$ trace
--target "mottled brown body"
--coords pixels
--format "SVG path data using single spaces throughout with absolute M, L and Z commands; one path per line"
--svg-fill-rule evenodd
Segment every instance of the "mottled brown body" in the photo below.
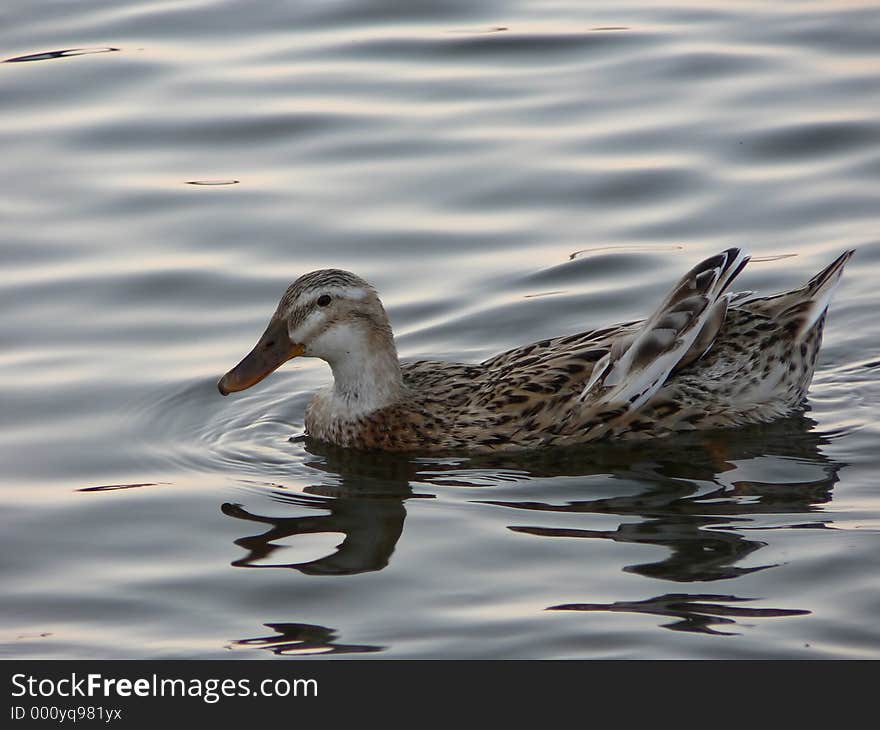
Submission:
M 569 336 L 552 338 L 501 354 L 475 366 L 438 361 L 401 363 L 407 394 L 403 401 L 350 423 L 337 423 L 331 431 L 317 430 L 306 420 L 311 436 L 345 446 L 393 451 L 442 450 L 498 451 L 580 443 L 609 437 L 640 438 L 667 435 L 677 431 L 765 422 L 790 413 L 800 405 L 810 383 L 821 341 L 824 315 L 804 337 L 796 341 L 789 334 L 797 319 L 778 320 L 760 311 L 766 300 L 759 301 L 730 309 L 713 346 L 705 356 L 670 377 L 657 394 L 634 415 L 626 411 L 591 419 L 582 418 L 577 398 L 590 377 L 595 363 L 611 350 L 614 343 L 638 330 L 642 322 L 631 322 Z M 749 395 L 763 382 L 777 377 L 773 397 L 757 403 Z
M 732 295 L 727 290 L 749 259 L 734 247 L 704 260 L 684 275 L 647 319 L 541 341 L 506 352 L 475 365 L 430 361 L 399 363 L 386 313 L 373 287 L 352 273 L 327 269 L 302 276 L 288 289 L 260 342 L 218 385 L 223 394 L 249 387 L 291 356 L 313 356 L 327 361 L 334 373 L 333 385 L 315 397 L 306 411 L 306 429 L 313 438 L 346 447 L 392 451 L 450 452 L 463 450 L 489 452 L 577 444 L 599 440 L 656 437 L 687 430 L 726 427 L 764 422 L 789 414 L 801 405 L 812 379 L 830 298 L 853 251 L 843 254 L 801 288 L 773 296 Z

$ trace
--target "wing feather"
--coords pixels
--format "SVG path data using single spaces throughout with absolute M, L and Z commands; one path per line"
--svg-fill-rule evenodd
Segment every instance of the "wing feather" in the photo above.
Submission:
M 626 412 L 635 412 L 653 396 L 680 362 L 686 364 L 704 353 L 711 345 L 722 321 L 729 296 L 722 294 L 749 260 L 740 249 L 731 248 L 699 263 L 681 279 L 635 335 L 627 348 L 621 352 L 610 352 L 598 362 L 579 397 L 585 408 L 607 411 L 621 408 Z

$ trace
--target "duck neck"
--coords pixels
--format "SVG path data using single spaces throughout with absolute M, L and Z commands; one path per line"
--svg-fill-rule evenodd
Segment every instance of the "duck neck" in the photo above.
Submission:
M 337 411 L 349 417 L 358 417 L 388 406 L 400 400 L 403 390 L 402 372 L 392 337 L 373 337 L 361 347 L 328 361 L 333 373 L 332 397 Z

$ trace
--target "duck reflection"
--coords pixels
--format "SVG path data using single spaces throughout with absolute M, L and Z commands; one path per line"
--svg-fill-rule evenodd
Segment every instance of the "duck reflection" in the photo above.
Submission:
M 245 549 L 247 554 L 231 564 L 237 567 L 272 568 L 291 568 L 308 575 L 349 575 L 380 570 L 387 566 L 402 533 L 406 514 L 405 499 L 433 496 L 413 493 L 409 480 L 413 475 L 411 463 L 400 460 L 389 460 L 373 454 L 346 453 L 346 449 L 310 444 L 308 466 L 336 477 L 338 484 L 309 486 L 300 494 L 270 493 L 271 501 L 327 513 L 293 517 L 263 516 L 250 511 L 240 504 L 226 503 L 221 506 L 222 512 L 230 517 L 266 525 L 269 529 L 263 533 L 234 540 L 235 544 Z M 279 542 L 288 538 L 308 534 L 343 534 L 343 539 L 333 553 L 314 560 L 289 563 L 271 563 L 271 556 L 283 548 Z
M 726 432 L 701 432 L 689 437 L 622 445 L 602 445 L 511 456 L 427 459 L 365 454 L 305 441 L 308 467 L 326 473 L 328 484 L 312 486 L 297 494 L 271 493 L 271 499 L 322 513 L 288 517 L 260 515 L 237 504 L 223 504 L 222 511 L 230 517 L 266 525 L 267 531 L 234 541 L 248 552 L 232 564 L 243 567 L 285 567 L 310 575 L 348 575 L 381 570 L 389 563 L 404 528 L 407 500 L 434 495 L 413 493 L 411 484 L 428 485 L 444 491 L 512 482 L 529 494 L 524 498 L 475 500 L 469 503 L 503 507 L 529 518 L 507 528 L 525 536 L 606 540 L 664 547 L 669 554 L 659 560 L 626 566 L 627 572 L 679 584 L 726 580 L 774 567 L 753 559 L 764 545 L 759 531 L 803 528 L 830 529 L 821 507 L 830 501 L 841 465 L 823 454 L 820 447 L 827 442 L 804 414 L 774 423 Z M 625 611 L 674 617 L 680 620 L 666 625 L 668 629 L 725 634 L 713 627 L 744 617 L 794 616 L 805 612 L 795 608 L 754 608 L 738 605 L 753 598 L 701 593 L 666 592 L 646 600 L 610 603 L 574 603 L 552 606 L 551 610 L 584 611 Z M 530 480 L 566 476 L 601 476 L 624 483 L 628 494 L 590 498 L 586 484 L 575 501 L 537 500 Z M 271 563 L 281 541 L 295 535 L 339 532 L 345 537 L 333 553 L 315 560 Z M 614 529 L 592 529 L 558 525 L 559 515 L 609 515 L 621 518 Z
M 640 483 L 647 488 L 636 495 L 574 501 L 561 504 L 548 502 L 485 500 L 488 504 L 509 507 L 531 513 L 604 514 L 637 519 L 623 522 L 611 530 L 564 528 L 538 524 L 508 526 L 514 532 L 544 537 L 589 538 L 665 547 L 670 554 L 660 561 L 626 566 L 623 570 L 652 578 L 681 583 L 727 580 L 775 566 L 771 564 L 743 566 L 741 562 L 767 544 L 749 535 L 760 530 L 798 529 L 833 529 L 822 516 L 822 505 L 830 502 L 841 465 L 819 451 L 826 440 L 812 429 L 816 423 L 802 415 L 781 422 L 729 432 L 699 434 L 692 442 L 652 442 L 641 448 L 594 453 L 597 467 L 601 461 L 611 478 Z M 608 604 L 575 603 L 550 606 L 547 610 L 629 612 L 674 617 L 680 620 L 662 625 L 671 630 L 719 635 L 734 634 L 713 627 L 737 623 L 735 619 L 800 616 L 811 612 L 799 609 L 755 608 L 739 604 L 755 599 L 731 595 L 667 593 L 639 601 L 620 601 Z
M 371 653 L 380 651 L 385 647 L 366 645 L 348 645 L 336 643 L 337 639 L 336 631 L 322 626 L 302 623 L 267 623 L 263 625 L 275 633 L 270 635 L 234 641 L 233 646 L 264 649 L 281 656 L 300 655 L 358 653 Z
M 662 626 L 671 630 L 719 635 L 735 635 L 735 632 L 723 631 L 713 628 L 717 625 L 728 625 L 736 623 L 734 618 L 753 618 L 784 617 L 810 614 L 807 610 L 789 609 L 757 608 L 729 604 L 738 604 L 752 600 L 729 595 L 699 594 L 676 594 L 663 595 L 642 601 L 622 601 L 609 604 L 565 604 L 551 607 L 547 610 L 568 611 L 587 611 L 629 612 L 674 617 L 680 619 Z
M 698 434 L 693 441 L 653 441 L 642 447 L 609 449 L 594 454 L 593 473 L 607 473 L 611 477 L 646 487 L 638 494 L 563 503 L 487 500 L 487 504 L 508 507 L 532 513 L 606 514 L 639 519 L 620 523 L 615 530 L 570 529 L 543 525 L 509 525 L 511 531 L 545 537 L 588 538 L 666 547 L 670 554 L 661 561 L 627 566 L 624 570 L 649 577 L 678 582 L 696 582 L 722 580 L 773 567 L 769 565 L 738 565 L 766 544 L 748 535 L 758 529 L 828 528 L 820 507 L 830 501 L 841 465 L 831 460 L 819 450 L 824 438 L 809 429 L 815 423 L 802 415 L 785 421 L 735 431 Z M 766 522 L 771 514 L 776 522 Z

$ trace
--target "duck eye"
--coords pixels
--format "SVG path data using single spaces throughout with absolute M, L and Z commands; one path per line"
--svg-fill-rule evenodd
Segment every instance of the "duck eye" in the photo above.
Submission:
M 324 294 L 318 298 L 316 302 L 318 306 L 323 307 L 329 305 L 331 301 L 331 296 Z

